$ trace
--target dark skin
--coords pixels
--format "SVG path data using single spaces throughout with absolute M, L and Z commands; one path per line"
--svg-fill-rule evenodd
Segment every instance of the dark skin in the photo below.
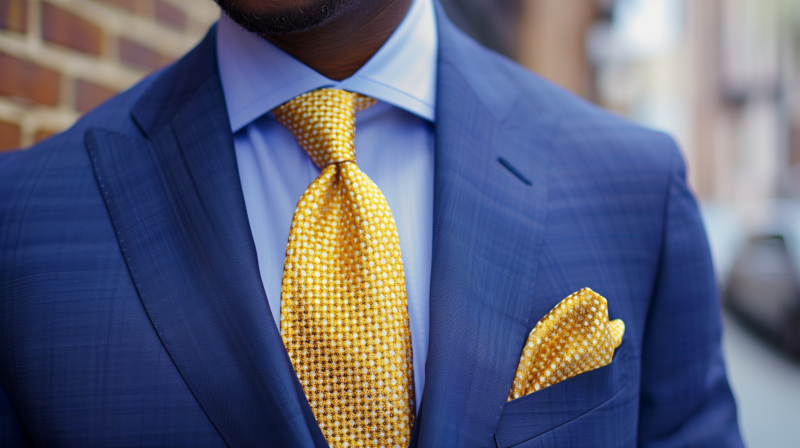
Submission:
M 338 13 L 315 28 L 295 33 L 263 37 L 321 74 L 333 80 L 342 80 L 351 76 L 371 58 L 387 40 L 403 19 L 410 6 L 412 0 L 344 0 L 342 8 Z M 316 0 L 283 0 L 274 2 L 284 6 L 303 7 L 307 4 L 313 5 Z

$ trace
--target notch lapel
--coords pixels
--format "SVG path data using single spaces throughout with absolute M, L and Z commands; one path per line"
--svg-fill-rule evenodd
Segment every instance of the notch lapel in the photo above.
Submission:
M 546 215 L 547 170 L 550 130 L 556 126 L 553 118 L 527 115 L 524 123 L 513 122 L 521 113 L 510 113 L 518 106 L 505 77 L 492 71 L 496 64 L 485 60 L 489 55 L 454 29 L 438 7 L 440 34 L 439 72 L 436 126 L 434 224 L 430 305 L 430 337 L 426 368 L 426 383 L 417 425 L 412 440 L 419 446 L 487 446 L 493 444 L 493 434 L 510 389 L 521 351 L 530 328 L 538 257 Z M 498 161 L 499 156 L 515 166 L 532 184 L 528 186 Z
M 215 26 L 203 42 L 181 61 L 161 74 L 131 112 L 148 139 L 134 138 L 103 129 L 89 129 L 86 134 L 87 149 L 131 276 L 152 324 L 192 393 L 229 446 L 326 446 L 295 375 L 270 312 L 258 272 L 256 255 L 240 185 L 233 143 L 216 66 Z

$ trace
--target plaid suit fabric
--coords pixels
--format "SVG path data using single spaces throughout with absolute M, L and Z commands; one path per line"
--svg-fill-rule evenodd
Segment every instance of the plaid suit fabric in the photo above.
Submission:
M 740 446 L 735 410 L 721 358 L 719 307 L 706 239 L 678 149 L 669 137 L 631 125 L 598 110 L 470 41 L 449 23 L 440 8 L 430 335 L 426 380 L 411 446 L 584 446 L 627 447 Z M 0 385 L 0 445 L 133 446 L 325 446 L 280 340 L 260 284 L 217 73 L 213 29 L 204 42 L 182 60 L 88 114 L 70 130 L 27 151 L 0 155 Z M 587 285 L 609 300 L 609 317 L 626 322 L 625 338 L 610 364 L 506 404 L 524 340 L 537 321 L 565 296 Z

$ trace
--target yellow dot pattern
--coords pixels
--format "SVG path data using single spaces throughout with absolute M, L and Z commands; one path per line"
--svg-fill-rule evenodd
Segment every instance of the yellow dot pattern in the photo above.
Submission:
M 624 323 L 619 319 L 608 322 L 607 300 L 587 287 L 564 299 L 543 318 L 539 321 L 530 334 L 523 351 L 508 399 L 508 401 L 524 396 L 580 374 L 606 365 L 611 362 L 614 351 L 621 343 L 625 328 Z
M 321 89 L 297 97 L 273 110 L 279 122 L 289 129 L 322 172 L 305 191 L 296 208 L 289 237 L 283 275 L 281 311 L 281 334 L 289 356 L 317 421 L 329 445 L 336 447 L 408 446 L 415 417 L 412 352 L 404 274 L 396 226 L 386 200 L 378 188 L 356 165 L 354 152 L 355 112 L 376 103 L 374 99 L 341 90 Z

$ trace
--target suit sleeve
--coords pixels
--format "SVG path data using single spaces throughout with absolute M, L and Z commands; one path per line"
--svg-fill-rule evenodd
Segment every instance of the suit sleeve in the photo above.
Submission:
M 19 447 L 30 447 L 34 446 L 30 441 L 25 433 L 9 399 L 4 387 L 0 383 L 0 446 L 12 448 Z
M 687 187 L 684 162 L 673 143 L 674 160 L 667 197 L 659 270 L 647 317 L 643 341 L 638 442 L 639 447 L 741 447 L 734 400 L 727 380 L 721 348 L 721 324 L 720 303 L 710 253 L 704 228 L 695 199 Z

